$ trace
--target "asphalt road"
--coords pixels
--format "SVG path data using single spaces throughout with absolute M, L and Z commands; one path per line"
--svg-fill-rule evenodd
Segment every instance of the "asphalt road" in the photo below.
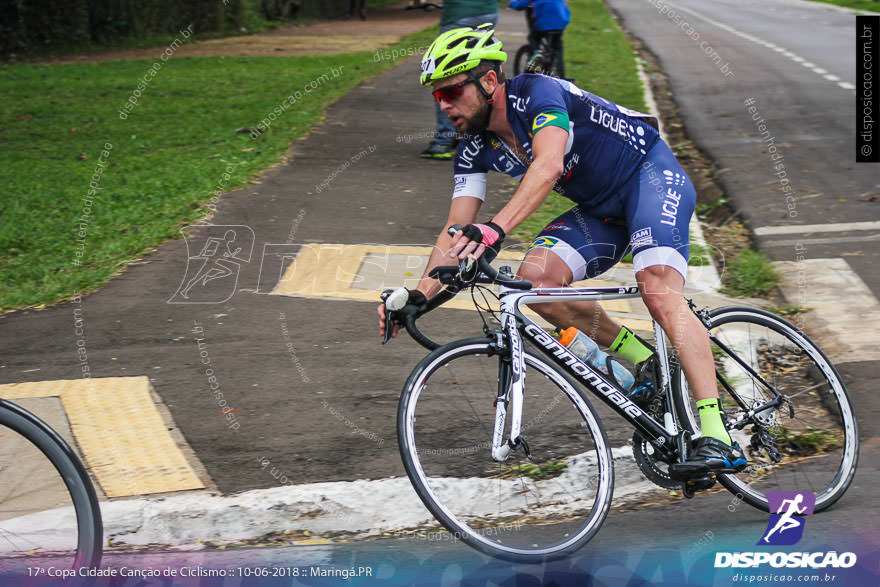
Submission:
M 880 219 L 880 164 L 855 163 L 855 16 L 819 3 L 796 0 L 654 0 L 610 0 L 609 4 L 622 18 L 623 25 L 657 56 L 669 80 L 690 137 L 717 163 L 723 188 L 758 238 L 759 246 L 777 260 L 794 260 L 799 253 L 807 258 L 843 257 L 876 294 L 880 294 L 880 229 L 820 232 L 801 229 L 785 234 L 761 234 L 776 227 L 862 222 Z
M 188 569 L 222 569 L 233 577 L 272 576 L 278 573 L 295 573 L 304 584 L 340 584 L 336 582 L 320 583 L 319 574 L 346 569 L 359 569 L 358 578 L 365 584 L 410 585 L 414 584 L 523 585 L 589 585 L 613 587 L 625 585 L 736 585 L 745 581 L 735 575 L 793 577 L 790 582 L 763 578 L 782 584 L 875 586 L 880 542 L 876 527 L 850 495 L 859 489 L 853 488 L 844 500 L 828 512 L 808 518 L 803 538 L 796 546 L 781 549 L 802 552 L 854 552 L 858 557 L 856 568 L 847 570 L 845 582 L 825 580 L 826 569 L 752 569 L 714 568 L 716 552 L 775 551 L 772 547 L 755 546 L 767 529 L 768 515 L 736 501 L 732 495 L 723 491 L 678 502 L 631 511 L 612 511 L 597 536 L 579 552 L 563 560 L 531 565 L 514 564 L 484 556 L 445 533 L 406 538 L 390 538 L 356 543 L 285 547 L 239 548 L 223 551 L 165 552 L 107 555 L 104 561 L 105 568 Z M 290 580 L 276 577 L 261 584 L 290 584 Z M 869 466 L 876 468 L 876 459 Z

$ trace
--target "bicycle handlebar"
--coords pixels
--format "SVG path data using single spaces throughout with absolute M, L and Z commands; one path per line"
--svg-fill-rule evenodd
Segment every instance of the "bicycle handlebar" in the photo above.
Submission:
M 468 285 L 480 283 L 494 283 L 508 287 L 512 289 L 527 290 L 532 288 L 532 283 L 528 280 L 516 279 L 507 266 L 500 271 L 492 267 L 485 254 L 475 259 L 460 260 L 458 274 L 463 284 Z M 455 224 L 450 227 L 447 232 L 451 236 L 462 229 L 461 225 Z M 438 267 L 434 269 L 432 273 L 443 268 Z
M 527 280 L 516 279 L 509 267 L 503 267 L 500 271 L 493 268 L 485 254 L 476 259 L 472 257 L 460 261 L 458 266 L 439 266 L 432 269 L 428 276 L 437 279 L 447 287 L 421 305 L 417 306 L 408 304 L 403 295 L 404 289 L 386 290 L 381 294 L 386 306 L 385 333 L 383 344 L 387 343 L 390 338 L 394 323 L 402 325 L 413 339 L 423 346 L 432 350 L 441 346 L 417 330 L 415 320 L 453 298 L 457 293 L 468 286 L 493 283 L 519 290 L 527 290 L 532 288 L 532 283 Z M 447 229 L 450 236 L 461 230 L 461 226 L 456 224 Z

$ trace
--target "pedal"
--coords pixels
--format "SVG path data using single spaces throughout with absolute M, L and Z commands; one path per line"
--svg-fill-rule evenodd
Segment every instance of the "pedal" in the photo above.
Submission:
M 683 493 L 685 497 L 689 499 L 693 497 L 696 492 L 709 489 L 715 485 L 717 478 L 715 474 L 707 476 L 694 478 L 687 480 L 683 483 Z

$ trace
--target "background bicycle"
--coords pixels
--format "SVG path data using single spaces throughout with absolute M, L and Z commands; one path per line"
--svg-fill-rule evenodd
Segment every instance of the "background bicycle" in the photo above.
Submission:
M 0 573 L 23 571 L 25 567 L 54 567 L 61 569 L 98 566 L 101 560 L 103 537 L 101 514 L 96 493 L 88 474 L 77 456 L 65 440 L 44 422 L 25 409 L 8 401 L 0 399 Z
M 578 361 L 515 308 L 520 295 L 509 290 L 504 330 L 486 325 L 486 337 L 456 341 L 435 349 L 413 370 L 402 392 L 398 420 L 400 451 L 412 483 L 428 509 L 448 529 L 470 545 L 491 554 L 521 561 L 570 553 L 584 545 L 598 530 L 610 506 L 614 480 L 613 461 L 633 456 L 645 477 L 663 488 L 682 488 L 682 479 L 670 475 L 669 465 L 684 459 L 691 433 L 699 431 L 684 378 L 674 358 L 661 380 L 670 382 L 635 406 L 617 387 Z M 751 466 L 735 475 L 718 475 L 721 483 L 751 505 L 767 511 L 766 491 L 813 491 L 816 495 L 816 512 L 831 506 L 847 489 L 857 466 L 858 444 L 854 413 L 841 379 L 819 348 L 793 326 L 772 314 L 748 308 L 729 307 L 698 314 L 710 330 L 728 429 L 746 450 Z M 423 346 L 436 345 L 415 328 L 415 318 L 448 300 L 462 284 L 454 269 L 443 268 L 435 274 L 452 286 L 421 307 L 403 307 L 397 318 Z M 609 438 L 581 387 L 588 390 L 636 427 L 630 448 L 621 435 Z M 603 299 L 639 296 L 636 287 L 536 290 L 529 299 Z M 714 486 L 714 479 L 692 479 L 683 486 L 688 493 Z M 486 283 L 500 279 L 485 263 L 475 283 Z M 501 277 L 506 286 L 521 288 L 523 283 Z M 518 338 L 533 343 L 521 353 Z M 665 343 L 661 333 L 657 339 L 660 357 Z M 449 418 L 450 407 L 458 416 Z
M 535 17 L 533 8 L 529 7 L 524 10 L 528 27 L 527 43 L 518 49 L 513 60 L 513 71 L 515 76 L 523 73 L 536 73 L 565 78 L 565 71 L 562 47 L 562 37 L 563 31 L 540 31 L 535 29 Z

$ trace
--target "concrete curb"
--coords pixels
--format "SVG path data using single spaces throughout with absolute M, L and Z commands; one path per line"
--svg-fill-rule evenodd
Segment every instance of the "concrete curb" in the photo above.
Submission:
M 319 483 L 254 490 L 226 496 L 200 491 L 157 498 L 122 500 L 102 503 L 105 543 L 112 547 L 130 548 L 157 547 L 187 550 L 289 536 L 293 544 L 308 545 L 340 539 L 362 539 L 393 535 L 404 535 L 421 530 L 441 529 L 417 496 L 407 477 L 388 479 Z M 630 502 L 659 489 L 642 476 L 634 460 L 630 445 L 612 449 L 615 475 L 614 503 Z M 73 531 L 73 516 L 57 510 L 22 517 L 5 523 L 4 528 L 34 539 L 37 544 L 50 544 L 52 538 Z M 462 492 L 457 503 L 449 504 L 451 508 L 465 507 L 471 512 L 475 500 L 482 492 L 479 487 L 473 487 L 471 492 Z M 569 474 L 572 481 L 583 476 L 583 468 L 591 465 L 576 456 L 568 458 L 572 463 Z M 559 484 L 561 477 L 548 483 Z

